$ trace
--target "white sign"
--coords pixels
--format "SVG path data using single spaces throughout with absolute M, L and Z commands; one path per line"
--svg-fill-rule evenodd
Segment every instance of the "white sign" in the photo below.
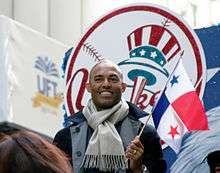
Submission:
M 4 103 L 1 109 L 5 114 L 0 115 L 0 121 L 9 121 L 38 132 L 53 137 L 58 130 L 62 128 L 63 116 L 63 112 L 61 107 L 63 103 L 63 86 L 61 82 L 61 73 L 60 73 L 63 57 L 66 50 L 67 46 L 43 35 L 21 24 L 3 16 L 0 16 L 0 27 L 3 31 L 1 34 L 0 49 L 2 53 L 1 61 L 2 71 L 1 75 L 4 76 L 1 88 L 3 88 L 1 95 Z
M 89 71 L 94 64 L 101 59 L 106 58 L 111 60 L 119 65 L 124 75 L 124 79 L 128 86 L 124 94 L 125 99 L 134 103 L 145 111 L 150 112 L 157 96 L 160 91 L 164 86 L 169 76 L 173 70 L 179 58 L 182 57 L 184 66 L 191 80 L 194 85 L 198 84 L 197 90 L 201 97 L 204 92 L 206 67 L 204 53 L 198 38 L 192 29 L 177 15 L 165 8 L 149 4 L 137 4 L 117 9 L 112 12 L 107 14 L 97 21 L 89 28 L 71 54 L 68 61 L 65 78 L 66 82 L 65 103 L 68 115 L 72 115 L 83 107 L 87 102 L 89 98 L 89 94 L 85 89 L 85 83 L 88 82 L 88 75 Z

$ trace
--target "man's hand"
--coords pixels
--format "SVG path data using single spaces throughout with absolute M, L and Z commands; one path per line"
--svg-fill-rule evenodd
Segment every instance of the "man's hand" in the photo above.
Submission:
M 127 158 L 130 160 L 130 165 L 129 163 L 130 168 L 134 173 L 138 173 L 143 171 L 142 168 L 142 160 L 144 151 L 144 147 L 140 141 L 141 140 L 137 137 L 136 137 L 127 148 L 125 153 Z

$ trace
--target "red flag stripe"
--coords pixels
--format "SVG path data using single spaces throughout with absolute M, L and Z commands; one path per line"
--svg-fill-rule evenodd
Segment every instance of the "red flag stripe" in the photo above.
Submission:
M 177 99 L 171 104 L 174 109 L 187 128 L 189 131 L 192 130 L 207 130 L 208 128 L 207 118 L 202 104 L 196 92 L 194 90 L 183 95 Z

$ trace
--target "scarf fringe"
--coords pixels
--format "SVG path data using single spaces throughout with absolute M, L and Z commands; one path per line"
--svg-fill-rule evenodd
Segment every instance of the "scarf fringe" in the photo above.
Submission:
M 128 168 L 127 158 L 123 155 L 89 155 L 85 155 L 84 159 L 82 163 L 82 164 L 84 168 L 96 168 L 100 170 L 101 171 L 111 171 L 116 170 L 120 168 L 120 169 L 124 170 Z

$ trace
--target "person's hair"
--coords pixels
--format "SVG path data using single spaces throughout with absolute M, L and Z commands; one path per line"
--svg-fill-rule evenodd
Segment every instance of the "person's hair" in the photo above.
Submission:
M 14 134 L 4 137 L 0 142 L 0 173 L 71 173 L 72 171 L 70 164 L 68 159 L 62 151 L 52 144 L 51 144 L 42 138 L 38 135 L 34 133 L 26 131 L 21 131 Z
M 113 66 L 117 71 L 119 75 L 119 76 L 123 82 L 123 74 L 119 66 L 113 62 L 109 60 L 105 59 L 103 59 L 101 60 L 94 65 L 90 71 L 89 78 L 90 82 L 93 76 L 93 72 L 96 66 L 102 63 L 109 64 Z
M 4 133 L 0 132 L 0 142 L 1 140 L 1 139 L 5 137 L 6 135 Z
M 215 172 L 215 168 L 216 166 L 220 166 L 220 150 L 215 150 L 217 151 L 214 151 L 208 154 L 207 157 L 207 162 L 210 168 L 210 172 L 213 173 Z

